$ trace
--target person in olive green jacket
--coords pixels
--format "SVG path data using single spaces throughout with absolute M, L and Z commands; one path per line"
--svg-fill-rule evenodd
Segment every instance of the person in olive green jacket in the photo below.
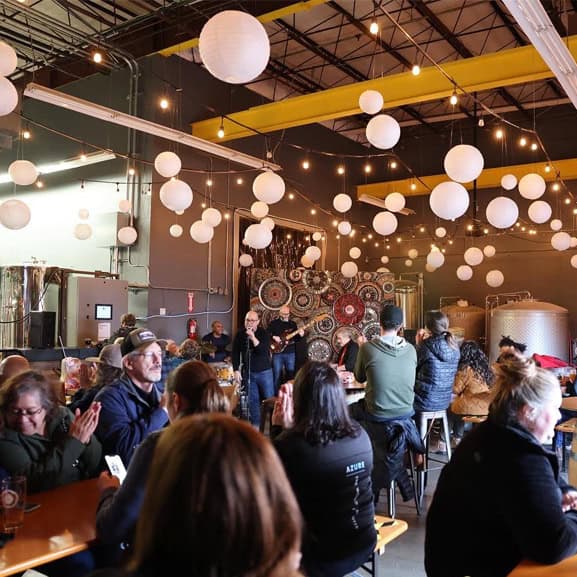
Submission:
M 0 409 L 4 422 L 4 428 L 0 435 L 0 466 L 11 475 L 23 475 L 27 477 L 28 491 L 34 493 L 76 481 L 97 476 L 101 469 L 102 450 L 100 444 L 93 434 L 99 420 L 100 404 L 94 402 L 82 416 L 78 410 L 74 416 L 67 408 L 58 405 L 52 387 L 42 374 L 34 371 L 27 371 L 9 379 L 0 387 Z

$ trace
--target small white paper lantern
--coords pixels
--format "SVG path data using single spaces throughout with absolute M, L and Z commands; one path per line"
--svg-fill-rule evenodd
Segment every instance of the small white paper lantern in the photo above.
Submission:
M 513 226 L 517 220 L 519 215 L 519 210 L 517 204 L 511 199 L 507 197 L 501 196 L 495 198 L 488 203 L 486 210 L 486 217 L 489 223 L 496 228 L 503 229 Z
M 155 170 L 162 176 L 168 178 L 174 177 L 180 172 L 182 164 L 178 155 L 170 151 L 165 151 L 158 154 L 155 159 L 154 164 Z
M 274 172 L 267 170 L 258 175 L 253 182 L 252 187 L 254 196 L 259 200 L 268 204 L 274 204 L 282 199 L 285 193 L 285 183 L 281 176 Z
M 358 103 L 361 110 L 367 114 L 373 115 L 379 113 L 382 109 L 384 104 L 384 100 L 382 95 L 380 92 L 373 90 L 366 90 L 360 95 Z
M 75 226 L 74 230 L 74 234 L 75 238 L 81 241 L 89 239 L 92 235 L 92 230 L 91 226 L 87 223 L 80 223 Z
M 573 237 L 573 235 L 570 240 L 570 248 L 574 248 L 577 247 L 577 237 Z
M 199 52 L 203 63 L 211 74 L 222 81 L 233 84 L 241 84 L 249 82 L 259 76 L 265 69 L 268 63 L 270 55 L 270 42 L 264 26 L 253 16 L 243 11 L 226 10 L 218 13 L 211 17 L 202 28 L 199 39 Z
M 512 174 L 505 174 L 501 179 L 501 184 L 502 188 L 506 190 L 510 190 L 514 189 L 517 185 L 517 178 Z
M 203 244 L 207 243 L 211 241 L 214 235 L 214 228 L 206 224 L 201 220 L 196 220 L 191 226 L 189 232 L 190 235 L 193 240 L 198 243 Z
M 252 255 L 244 253 L 246 254 L 241 254 L 239 257 L 239 262 L 240 266 L 245 267 L 249 267 L 253 265 L 253 260 Z
M 467 264 L 471 266 L 477 266 L 482 262 L 484 258 L 484 254 L 482 250 L 476 247 L 470 247 L 465 251 L 464 255 L 464 259 Z
M 311 268 L 314 264 L 314 260 L 307 255 L 305 253 L 301 258 L 301 263 L 303 267 L 307 268 Z
M 467 281 L 471 279 L 473 275 L 473 270 L 470 266 L 466 265 L 460 265 L 457 269 L 456 274 L 458 279 L 462 281 Z
M 380 267 L 378 268 L 377 268 L 376 272 L 381 273 L 387 273 L 391 271 L 386 267 Z
M 192 204 L 193 198 L 193 192 L 189 185 L 185 182 L 178 179 L 170 180 L 163 184 L 160 189 L 160 200 L 163 205 L 170 210 L 175 211 L 184 211 Z
M 0 223 L 7 228 L 13 230 L 17 230 L 27 226 L 31 218 L 31 213 L 27 204 L 17 199 L 9 199 L 0 204 Z
M 552 210 L 550 205 L 547 202 L 540 200 L 532 202 L 528 209 L 528 215 L 530 220 L 538 224 L 541 224 L 545 222 L 550 218 L 552 214 Z
M 562 227 L 563 225 L 561 220 L 559 219 L 553 219 L 550 223 L 550 228 L 554 231 L 559 231 Z
M 390 259 L 389 258 L 389 257 L 385 255 L 380 258 L 382 264 L 388 264 Z
M 248 227 L 245 233 L 248 245 L 253 248 L 258 249 L 265 249 L 272 241 L 272 232 L 265 225 L 258 223 L 260 224 L 253 224 Z
M 267 216 L 269 211 L 269 206 L 265 202 L 259 201 L 252 202 L 251 209 L 250 209 L 253 216 L 258 219 L 261 219 Z
M 410 259 L 416 259 L 418 256 L 418 250 L 413 248 L 408 251 L 408 255 Z
M 521 178 L 519 182 L 518 187 L 521 196 L 527 199 L 534 200 L 540 198 L 545 193 L 546 187 L 546 183 L 542 176 L 536 173 L 529 173 Z
M 444 160 L 444 166 L 446 174 L 455 182 L 464 183 L 470 182 L 476 179 L 482 172 L 484 165 L 484 159 L 482 154 L 476 147 L 465 144 L 453 146 L 447 153 Z
M 18 160 L 11 163 L 8 168 L 8 172 L 11 179 L 15 184 L 25 186 L 32 184 L 37 180 L 38 174 L 37 168 L 32 162 L 25 160 Z
M 16 108 L 18 104 L 18 93 L 12 82 L 8 79 L 0 76 L 0 116 L 4 116 L 13 112 Z
M 568 233 L 564 232 L 558 232 L 553 235 L 551 239 L 551 243 L 552 247 L 559 251 L 563 251 L 568 249 L 571 245 L 571 237 Z
M 435 235 L 439 238 L 443 238 L 446 236 L 447 232 L 445 228 L 443 227 L 437 227 L 435 231 Z
M 382 149 L 389 149 L 394 147 L 399 141 L 401 132 L 400 125 L 392 116 L 381 114 L 372 118 L 369 122 L 366 128 L 366 136 L 368 141 L 377 148 Z
M 222 220 L 222 215 L 218 209 L 212 207 L 208 207 L 202 212 L 201 219 L 203 223 L 214 228 L 220 224 Z
M 435 272 L 437 269 L 438 268 L 428 263 L 426 263 L 425 266 L 425 270 L 430 273 Z
M 373 220 L 372 224 L 375 231 L 379 234 L 385 236 L 389 235 L 393 233 L 397 230 L 398 225 L 398 221 L 396 217 L 393 213 L 387 211 L 383 211 L 376 214 Z
M 356 263 L 352 261 L 345 261 L 341 266 L 340 270 L 343 276 L 347 278 L 351 278 L 356 276 L 358 272 L 358 267 Z
M 180 216 L 184 214 L 184 210 L 178 210 L 174 211 L 176 215 Z
M 570 260 L 570 263 L 573 268 L 577 268 L 577 255 L 573 255 Z
M 453 220 L 465 214 L 469 206 L 469 195 L 466 189 L 459 183 L 450 181 L 446 181 L 435 186 L 430 195 L 429 200 L 430 206 L 434 214 L 440 218 L 448 220 Z
M 406 201 L 405 197 L 401 193 L 393 192 L 388 195 L 385 199 L 385 208 L 392 212 L 399 212 L 405 207 Z
M 322 235 L 321 233 L 317 231 L 312 234 L 312 239 L 316 242 L 320 241 L 322 239 Z
M 504 276 L 502 272 L 498 270 L 492 270 L 487 273 L 486 278 L 486 283 L 491 287 L 495 288 L 501 286 L 504 282 Z
M 352 247 L 349 251 L 349 256 L 353 259 L 358 259 L 361 255 L 362 254 L 360 248 L 356 247 Z
M 127 199 L 123 199 L 119 201 L 118 206 L 119 211 L 123 213 L 128 213 L 130 212 L 132 207 L 131 202 L 131 201 Z
M 275 223 L 273 219 L 272 218 L 267 216 L 267 217 L 263 218 L 260 222 L 262 224 L 272 231 L 275 227 Z M 315 233 L 315 234 L 319 234 L 319 239 L 314 239 L 315 235 L 313 234 L 313 239 L 316 240 L 320 240 L 320 233 Z
M 89 218 L 90 214 L 89 215 L 89 210 L 85 208 L 81 208 L 78 212 L 78 216 L 80 220 L 86 220 Z
M 352 229 L 352 226 L 350 222 L 346 221 L 342 221 L 338 223 L 338 225 L 337 229 L 340 235 L 347 236 L 351 233 Z
M 11 46 L 4 42 L 0 41 L 0 76 L 5 77 L 11 74 L 16 70 L 17 64 L 17 55 L 15 51 Z
M 490 245 L 486 245 L 483 249 L 483 253 L 486 257 L 490 258 L 494 256 L 496 254 L 496 250 L 494 246 Z
M 118 232 L 117 237 L 120 242 L 126 245 L 131 245 L 135 243 L 137 239 L 138 234 L 135 228 L 130 226 L 122 227 Z
M 444 254 L 441 251 L 437 250 L 436 251 L 432 251 L 427 255 L 426 260 L 427 263 L 436 268 L 438 268 L 444 264 L 445 258 Z
M 169 231 L 170 236 L 177 238 L 181 237 L 183 233 L 183 227 L 178 224 L 174 224 L 170 226 Z
M 320 260 L 321 256 L 321 251 L 319 247 L 315 246 L 308 246 L 304 254 L 314 261 Z
M 408 267 L 412 267 L 413 263 L 413 260 L 411 259 L 406 259 L 405 262 L 405 266 Z
M 342 213 L 347 212 L 351 208 L 352 204 L 352 200 L 350 196 L 344 193 L 340 193 L 335 196 L 333 200 L 333 206 L 338 212 Z

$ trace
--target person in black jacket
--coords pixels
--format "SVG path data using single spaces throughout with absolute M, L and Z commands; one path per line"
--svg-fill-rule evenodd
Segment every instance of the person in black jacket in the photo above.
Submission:
M 425 546 L 425 566 L 428 577 L 505 577 L 524 559 L 544 564 L 553 564 L 577 553 L 577 490 L 561 481 L 556 456 L 542 445 L 551 441 L 559 413 L 561 396 L 559 384 L 552 374 L 536 366 L 533 360 L 514 357 L 497 366 L 496 392 L 489 410 L 489 418 L 466 436 L 457 448 L 450 462 L 442 471 L 427 519 Z M 448 538 L 452 546 L 447 550 Z
M 352 333 L 348 330 L 346 331 L 342 331 L 337 335 L 336 342 L 340 349 L 337 356 L 337 365 L 340 370 L 342 366 L 347 371 L 352 372 L 354 371 L 359 347 L 357 343 L 352 340 Z

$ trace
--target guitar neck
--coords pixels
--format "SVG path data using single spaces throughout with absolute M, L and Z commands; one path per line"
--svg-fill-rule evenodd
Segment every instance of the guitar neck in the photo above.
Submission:
M 286 335 L 286 340 L 289 340 L 296 336 L 300 330 L 305 330 L 311 326 L 316 322 L 317 318 L 315 318 L 310 321 L 301 327 L 294 331 Z

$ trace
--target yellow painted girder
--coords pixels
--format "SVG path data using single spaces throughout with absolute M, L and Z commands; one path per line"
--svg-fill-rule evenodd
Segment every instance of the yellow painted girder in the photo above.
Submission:
M 358 99 L 362 92 L 369 89 L 378 90 L 384 95 L 385 109 L 446 98 L 453 93 L 453 85 L 437 68 L 432 66 L 422 68 L 420 75 L 416 77 L 409 71 L 361 82 L 354 83 L 255 107 L 229 115 L 224 121 L 225 141 L 255 135 L 248 127 L 264 133 L 359 114 Z M 533 46 L 525 46 L 441 64 L 443 68 L 467 93 L 487 90 L 546 79 L 554 76 Z M 221 117 L 192 123 L 192 135 L 209 140 L 217 140 L 217 132 L 221 123 Z M 567 44 L 573 56 L 577 58 L 577 35 L 567 38 Z
M 526 174 L 533 172 L 540 174 L 547 181 L 554 181 L 559 177 L 566 181 L 577 179 L 577 158 L 559 160 L 552 162 L 550 172 L 545 172 L 546 162 L 541 162 L 484 169 L 477 181 L 477 189 L 500 188 L 501 178 L 506 174 L 513 174 L 519 179 Z M 429 194 L 434 187 L 450 178 L 445 174 L 419 177 L 418 181 L 413 178 L 384 182 L 360 185 L 356 186 L 357 194 L 357 199 L 360 195 L 365 194 L 382 199 L 392 192 L 399 192 L 406 196 L 416 196 Z M 473 182 L 463 185 L 468 189 L 473 189 Z M 411 185 L 415 185 L 415 190 L 411 189 Z

